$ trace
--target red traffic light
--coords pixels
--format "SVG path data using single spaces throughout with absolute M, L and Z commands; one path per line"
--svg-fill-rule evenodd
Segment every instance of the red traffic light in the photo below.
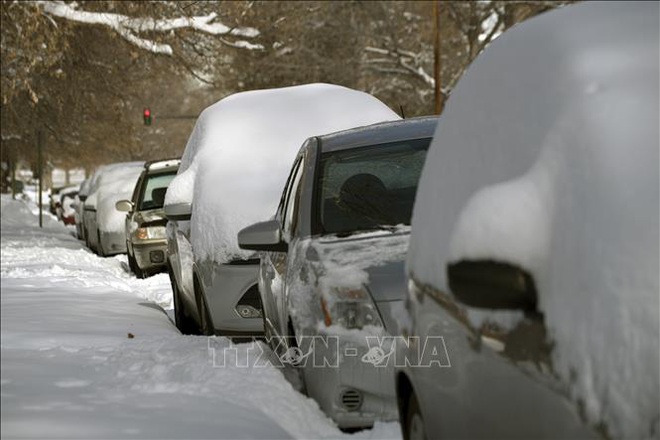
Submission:
M 152 120 L 150 108 L 144 108 L 143 113 L 144 125 L 151 125 Z

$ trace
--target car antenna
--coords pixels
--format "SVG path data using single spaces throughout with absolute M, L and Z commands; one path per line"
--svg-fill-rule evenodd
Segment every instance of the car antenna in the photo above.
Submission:
M 405 119 L 405 114 L 403 106 L 401 104 L 399 105 L 400 109 L 400 113 L 402 118 Z

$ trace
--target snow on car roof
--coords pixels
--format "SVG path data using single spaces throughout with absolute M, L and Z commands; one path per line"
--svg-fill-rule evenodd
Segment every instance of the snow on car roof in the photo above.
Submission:
M 147 162 L 144 166 L 147 170 L 151 171 L 160 170 L 168 168 L 178 167 L 180 163 L 180 158 L 173 158 L 169 159 L 156 160 Z
M 203 111 L 196 123 L 183 155 L 178 175 L 170 184 L 166 197 L 166 205 L 192 201 L 191 239 L 196 256 L 223 262 L 239 256 L 246 258 L 250 253 L 237 248 L 237 232 L 244 227 L 273 216 L 295 156 L 306 138 L 359 126 L 400 119 L 398 115 L 376 98 L 368 94 L 339 86 L 326 84 L 311 84 L 284 88 L 243 92 L 226 97 Z
M 582 400 L 588 421 L 594 424 L 604 422 L 611 437 L 646 438 L 657 434 L 659 360 L 658 351 L 658 264 L 659 218 L 658 137 L 659 47 L 657 2 L 590 2 L 561 8 L 528 21 L 505 33 L 476 59 L 454 90 L 439 123 L 422 173 L 413 215 L 407 270 L 419 281 L 447 292 L 446 263 L 469 259 L 490 259 L 519 265 L 533 274 L 539 295 L 539 306 L 554 345 L 552 366 L 572 388 L 572 398 Z M 498 320 L 498 312 L 470 309 L 480 313 L 471 320 Z

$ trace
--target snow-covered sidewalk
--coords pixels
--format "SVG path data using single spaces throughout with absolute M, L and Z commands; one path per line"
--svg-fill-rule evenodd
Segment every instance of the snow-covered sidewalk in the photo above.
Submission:
M 171 309 L 171 293 L 167 275 L 162 274 L 142 281 L 129 274 L 125 256 L 104 259 L 91 254 L 73 235 L 71 230 L 46 215 L 43 229 L 38 229 L 38 218 L 27 203 L 2 196 L 1 249 L 1 412 L 2 438 L 347 438 L 319 409 L 315 402 L 295 391 L 279 369 L 268 366 L 255 367 L 250 352 L 255 344 L 242 344 L 230 352 L 242 361 L 214 367 L 211 347 L 217 352 L 230 345 L 228 339 L 182 336 L 160 306 Z M 353 438 L 399 438 L 399 424 L 389 423 L 349 436 Z

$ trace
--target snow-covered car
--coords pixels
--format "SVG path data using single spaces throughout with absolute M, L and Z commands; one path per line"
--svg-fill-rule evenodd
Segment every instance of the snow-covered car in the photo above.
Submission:
M 393 365 L 364 362 L 364 357 L 371 349 L 367 336 L 383 338 L 400 334 L 394 314 L 403 307 L 406 283 L 404 265 L 409 236 L 410 219 L 419 177 L 438 117 L 426 117 L 383 123 L 311 138 L 305 142 L 295 161 L 274 219 L 253 225 L 239 232 L 238 243 L 243 249 L 263 251 L 258 279 L 263 309 L 265 334 L 273 350 L 282 356 L 295 346 L 307 354 L 312 349 L 315 359 L 327 358 L 331 366 L 320 368 L 317 362 L 305 362 L 302 370 L 306 391 L 341 428 L 369 427 L 377 420 L 396 420 L 398 416 L 394 388 Z M 353 355 L 337 356 L 337 351 Z
M 93 180 L 89 194 L 84 202 L 83 209 L 84 213 L 83 220 L 85 240 L 88 247 L 101 256 L 108 256 L 126 252 L 126 246 L 124 226 L 125 213 L 118 211 L 115 206 L 117 201 L 130 197 L 144 166 L 144 162 L 125 162 L 107 165 L 99 168 Z
M 176 175 L 181 159 L 168 159 L 147 162 L 138 180 L 130 200 L 124 199 L 117 202 L 116 207 L 118 211 L 127 212 L 125 223 L 125 236 L 128 261 L 131 271 L 139 277 L 143 278 L 153 273 L 166 269 L 166 259 L 167 243 L 165 227 L 167 222 L 163 209 L 165 195 L 170 182 Z
M 544 14 L 508 30 L 480 55 L 457 84 L 441 117 L 422 173 L 414 209 L 407 263 L 409 294 L 402 326 L 414 340 L 396 346 L 410 361 L 396 374 L 399 409 L 404 438 L 654 438 L 660 433 L 659 308 L 659 76 L 659 4 L 655 2 L 585 2 Z M 440 344 L 444 364 L 422 348 L 431 340 Z
M 57 215 L 57 208 L 60 202 L 60 191 L 65 188 L 63 187 L 55 187 L 50 189 L 49 198 L 49 210 L 52 215 Z
M 203 111 L 197 121 L 183 154 L 178 174 L 169 186 L 165 201 L 165 213 L 168 218 L 168 263 L 174 295 L 175 317 L 178 328 L 185 333 L 194 333 L 234 335 L 254 335 L 263 332 L 261 309 L 257 283 L 259 260 L 254 254 L 238 248 L 237 235 L 239 230 L 274 213 L 292 163 L 302 143 L 309 137 L 358 126 L 399 119 L 398 115 L 373 96 L 343 87 L 325 84 L 311 84 L 284 88 L 237 93 L 221 100 Z
M 80 185 L 80 188 L 72 204 L 72 207 L 74 211 L 74 220 L 76 227 L 76 232 L 78 239 L 85 241 L 84 230 L 84 202 L 88 195 L 91 188 L 92 176 L 90 176 L 83 181 Z
M 73 186 L 65 187 L 60 190 L 57 196 L 56 209 L 56 215 L 59 220 L 68 225 L 75 225 L 75 211 L 73 205 L 79 190 L 80 185 L 75 185 Z

